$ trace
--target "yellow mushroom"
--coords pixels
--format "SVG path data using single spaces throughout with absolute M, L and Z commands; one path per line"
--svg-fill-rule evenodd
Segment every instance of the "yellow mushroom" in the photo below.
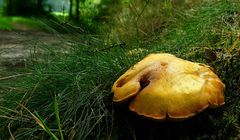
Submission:
M 132 111 L 151 119 L 160 120 L 170 119 L 173 120 L 180 120 L 188 118 L 209 107 L 217 107 L 224 104 L 224 88 L 225 86 L 215 73 L 212 71 L 211 67 L 200 63 L 195 63 L 178 58 L 173 55 L 164 53 L 158 54 L 150 54 L 127 71 L 113 84 L 112 91 L 114 94 L 113 101 L 119 103 L 130 101 L 129 108 Z

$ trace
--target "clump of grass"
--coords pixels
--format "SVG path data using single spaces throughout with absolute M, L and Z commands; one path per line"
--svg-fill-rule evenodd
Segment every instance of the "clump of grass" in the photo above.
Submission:
M 43 61 L 39 61 L 38 55 L 33 55 L 32 60 L 33 65 L 25 72 L 30 74 L 20 78 L 16 78 L 12 85 L 12 80 L 2 82 L 8 90 L 1 95 L 0 106 L 1 117 L 0 124 L 0 138 L 5 139 L 12 137 L 19 139 L 46 139 L 50 138 L 43 129 L 41 129 L 30 114 L 18 104 L 22 104 L 31 111 L 37 111 L 48 126 L 53 134 L 60 139 L 59 126 L 61 127 L 64 139 L 170 139 L 235 139 L 239 133 L 239 112 L 240 102 L 238 94 L 239 90 L 239 56 L 232 56 L 228 58 L 220 56 L 225 56 L 225 51 L 232 46 L 237 38 L 236 34 L 239 30 L 239 14 L 240 5 L 238 1 L 229 1 L 223 0 L 217 1 L 205 2 L 202 6 L 188 11 L 177 19 L 176 23 L 165 29 L 160 35 L 156 36 L 157 41 L 148 41 L 143 44 L 132 43 L 133 46 L 127 46 L 121 47 L 117 45 L 114 47 L 105 46 L 100 40 L 98 46 L 84 45 L 76 45 L 69 49 L 67 53 L 51 51 L 46 51 L 43 57 Z M 204 62 L 209 64 L 216 68 L 217 72 L 223 80 L 226 85 L 226 104 L 221 108 L 214 110 L 207 110 L 188 120 L 181 122 L 155 122 L 138 117 L 130 113 L 126 106 L 119 107 L 112 104 L 111 85 L 121 74 L 133 64 L 144 57 L 148 52 L 168 52 L 184 58 L 200 62 Z M 217 55 L 217 59 L 208 61 L 209 56 L 207 50 Z M 54 106 L 55 94 L 58 98 L 58 109 L 52 107 Z M 56 119 L 56 110 L 58 110 L 61 126 Z M 233 48 L 239 48 L 238 44 Z M 230 76 L 230 73 L 234 73 L 234 76 Z M 222 50 L 219 55 L 218 49 Z
M 178 2 L 179 1 L 162 0 L 164 1 L 148 0 L 144 1 L 138 0 L 132 0 L 124 3 L 122 7 L 118 9 L 122 12 L 116 12 L 111 20 L 113 25 L 111 29 L 107 32 L 109 37 L 107 41 L 120 42 L 124 42 L 129 43 L 138 41 L 141 42 L 152 40 L 157 36 L 163 32 L 167 27 L 175 23 L 176 23 L 176 18 L 185 10 L 193 8 L 193 4 L 198 5 L 203 1 L 201 0 L 197 0 L 190 3 L 184 1 Z M 105 28 L 109 29 L 109 25 Z
M 161 34 L 155 44 L 153 44 L 155 51 L 160 50 L 164 50 L 164 51 L 180 53 L 183 56 L 187 56 L 183 54 L 188 54 L 188 58 L 191 53 L 188 52 L 194 52 L 194 50 L 208 48 L 229 47 L 234 39 L 236 38 L 239 31 L 239 12 L 238 14 L 239 3 L 234 1 L 231 5 L 229 1 L 222 1 L 218 2 L 212 1 L 214 2 L 207 2 L 202 6 L 198 8 L 193 9 L 183 15 L 179 20 L 185 22 L 180 22 L 172 26 L 176 26 L 170 30 L 166 30 L 162 35 Z M 192 53 L 192 57 L 196 54 Z M 192 18 L 186 18 L 190 16 Z M 230 37 L 228 40 L 227 36 Z M 215 4 L 215 6 L 212 5 Z
M 49 128 L 53 128 L 57 129 L 57 123 L 51 120 L 55 120 L 53 107 L 53 98 L 55 93 L 58 97 L 59 105 L 59 116 L 61 119 L 61 127 L 65 138 L 73 139 L 74 138 L 84 139 L 89 138 L 102 137 L 102 133 L 105 132 L 107 136 L 111 132 L 112 112 L 112 103 L 109 97 L 112 81 L 114 81 L 114 75 L 120 75 L 116 72 L 128 67 L 133 63 L 134 58 L 130 58 L 124 56 L 124 52 L 118 49 L 114 51 L 114 53 L 110 55 L 108 53 L 96 52 L 95 49 L 87 48 L 83 46 L 75 46 L 66 54 L 57 53 L 53 51 L 44 55 L 44 60 L 41 64 L 33 55 L 33 67 L 28 71 L 32 74 L 29 76 L 23 77 L 19 83 L 15 85 L 15 90 L 9 93 L 3 94 L 4 99 L 1 104 L 3 106 L 7 106 L 13 110 L 14 115 L 7 113 L 3 115 L 10 118 L 19 119 L 20 124 L 14 128 L 16 133 L 17 133 L 16 138 L 26 138 L 30 136 L 44 136 L 44 131 L 38 129 L 38 125 L 33 121 L 21 121 L 23 116 L 19 115 L 23 111 L 27 118 L 31 118 L 31 116 L 25 114 L 23 110 L 20 110 L 17 104 L 19 102 L 25 105 L 30 110 L 36 110 L 46 122 L 46 124 L 50 124 Z M 119 63 L 120 61 L 125 59 L 125 63 Z M 27 125 L 27 129 L 21 126 Z M 18 89 L 22 89 L 19 93 Z M 12 122 L 11 119 L 8 123 Z M 0 121 L 4 123 L 8 122 Z M 6 110 L 1 111 L 5 112 Z

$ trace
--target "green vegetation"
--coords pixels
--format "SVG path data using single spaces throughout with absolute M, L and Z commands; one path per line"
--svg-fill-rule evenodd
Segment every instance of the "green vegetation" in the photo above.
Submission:
M 63 52 L 56 52 L 49 46 L 43 54 L 33 53 L 28 68 L 23 70 L 27 74 L 13 76 L 10 78 L 2 78 L 0 87 L 0 110 L 0 139 L 7 139 L 11 138 L 20 139 L 60 139 L 103 139 L 239 139 L 240 129 L 240 85 L 240 70 L 239 55 L 240 39 L 239 35 L 240 29 L 240 4 L 238 0 L 221 0 L 219 1 L 206 1 L 200 5 L 189 8 L 183 12 L 170 12 L 166 10 L 176 9 L 170 5 L 156 16 L 165 18 L 157 28 L 149 30 L 145 27 L 156 27 L 157 24 L 142 22 L 148 15 L 135 11 L 137 18 L 131 19 L 132 16 L 126 16 L 126 23 L 134 20 L 136 24 L 126 24 L 121 26 L 116 23 L 112 25 L 109 34 L 104 33 L 105 36 L 97 38 L 92 35 L 78 35 L 84 39 L 90 40 L 85 44 L 81 44 L 76 41 L 74 46 Z M 180 122 L 156 122 L 139 117 L 129 112 L 126 105 L 121 106 L 113 105 L 112 100 L 111 87 L 114 81 L 125 71 L 148 53 L 167 52 L 189 60 L 206 63 L 214 67 L 217 73 L 226 85 L 225 96 L 225 105 L 217 109 L 211 110 L 207 110 L 188 120 Z M 102 26 L 102 31 L 107 31 L 106 27 Z M 142 4 L 139 9 L 146 7 Z M 156 5 L 152 2 L 152 6 Z M 166 17 L 163 16 L 168 13 Z M 119 33 L 118 37 L 115 36 Z
M 8 17 L 0 16 L 0 30 L 42 30 L 43 25 L 37 20 L 33 18 L 32 19 L 28 18 L 20 17 Z

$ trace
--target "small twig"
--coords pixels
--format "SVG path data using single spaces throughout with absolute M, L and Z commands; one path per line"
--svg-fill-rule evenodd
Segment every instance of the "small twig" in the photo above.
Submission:
M 121 47 L 122 48 L 127 45 L 125 43 L 124 41 L 123 43 L 111 45 L 110 47 L 103 48 L 97 51 L 103 51 L 111 49 L 115 47 Z
M 9 76 L 0 78 L 0 80 L 5 80 L 18 77 L 26 75 L 31 75 L 33 73 L 23 73 L 25 74 L 21 74 L 13 75 Z
M 145 3 L 144 7 L 143 8 L 140 13 L 137 13 L 137 17 L 135 23 L 137 34 L 139 34 L 139 31 L 138 22 L 140 19 L 145 10 L 148 5 L 150 1 L 151 0 L 147 0 Z
M 11 123 L 9 123 L 8 126 L 8 130 L 10 134 L 12 140 L 15 140 L 15 138 L 12 133 L 11 130 L 10 126 L 11 128 Z
M 15 121 L 19 119 L 11 117 L 4 115 L 0 115 L 0 118 L 2 118 L 10 120 L 15 120 Z
M 136 21 L 137 23 L 144 12 L 150 1 L 151 0 L 147 0 L 145 3 L 143 9 L 139 12 L 141 13 L 137 13 L 137 17 Z
M 67 22 L 65 22 L 65 24 L 72 28 L 74 28 L 80 30 L 82 32 L 84 32 L 84 30 L 80 27 L 73 25 Z
M 111 45 L 111 46 L 104 48 L 98 50 L 98 49 L 91 51 L 86 51 L 89 53 L 93 53 L 100 52 L 112 49 L 112 48 L 119 47 L 124 48 L 126 45 L 124 41 L 123 43 Z
M 233 45 L 226 51 L 230 54 L 232 50 L 236 47 L 240 40 L 240 34 L 239 34 L 237 39 L 235 40 L 237 41 L 234 41 Z

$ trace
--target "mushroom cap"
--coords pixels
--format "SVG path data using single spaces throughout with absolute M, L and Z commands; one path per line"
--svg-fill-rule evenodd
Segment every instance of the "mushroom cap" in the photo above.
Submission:
M 151 119 L 160 120 L 170 119 L 171 120 L 180 120 L 188 118 L 209 107 L 217 107 L 224 104 L 224 88 L 225 86 L 215 73 L 213 72 L 211 67 L 204 64 L 192 62 L 178 58 L 173 55 L 164 53 L 157 54 L 151 54 L 146 57 L 128 70 L 121 76 L 117 79 L 112 88 L 113 95 L 113 101 L 119 103 L 130 101 L 129 108 L 132 111 Z

